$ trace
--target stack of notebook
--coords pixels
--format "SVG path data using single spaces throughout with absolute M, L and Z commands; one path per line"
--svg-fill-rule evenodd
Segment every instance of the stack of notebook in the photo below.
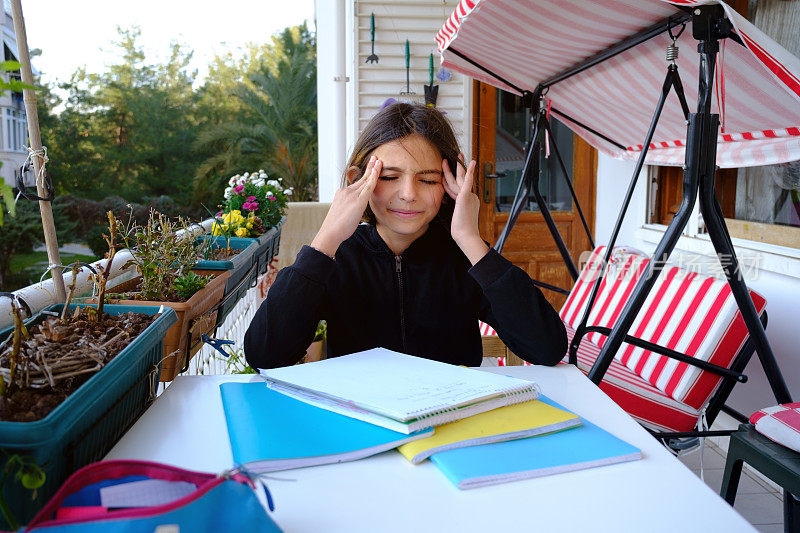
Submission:
M 353 460 L 396 448 L 415 465 L 429 458 L 457 486 L 463 489 L 641 458 L 640 451 L 540 395 L 537 385 L 528 381 L 427 360 L 382 349 L 377 349 L 302 365 L 261 371 L 268 383 L 224 383 L 220 388 L 235 462 L 258 472 L 265 472 Z

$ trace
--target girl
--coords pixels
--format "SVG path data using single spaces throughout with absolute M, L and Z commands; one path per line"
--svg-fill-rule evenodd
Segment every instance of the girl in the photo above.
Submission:
M 479 199 L 473 192 L 476 161 L 465 168 L 451 126 L 438 110 L 420 105 L 399 103 L 383 108 L 362 131 L 345 172 L 343 188 L 336 192 L 330 210 L 312 244 L 301 249 L 294 264 L 280 272 L 246 332 L 244 344 L 246 359 L 253 368 L 272 368 L 296 363 L 304 356 L 320 319 L 328 320 L 328 358 L 381 346 L 396 351 L 453 364 L 479 366 L 483 358 L 478 319 L 490 324 L 513 352 L 531 363 L 555 365 L 566 352 L 566 334 L 562 321 L 526 273 L 503 258 L 480 238 L 478 230 Z

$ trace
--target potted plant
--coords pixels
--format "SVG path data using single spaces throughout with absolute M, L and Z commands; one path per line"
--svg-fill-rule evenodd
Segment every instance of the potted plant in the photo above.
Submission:
M 237 301 L 242 298 L 257 280 L 258 264 L 256 253 L 259 245 L 255 239 L 216 235 L 198 237 L 196 243 L 200 245 L 202 251 L 200 259 L 192 270 L 200 275 L 213 275 L 218 274 L 222 271 L 229 271 L 230 275 L 225 284 L 225 288 L 222 298 L 223 302 L 220 311 L 217 316 L 217 325 L 221 324 L 225 318 L 235 306 Z
M 75 281 L 70 288 L 67 303 L 51 306 L 24 322 L 12 294 L 13 328 L 0 332 L 0 478 L 0 527 L 17 528 L 16 520 L 27 521 L 71 473 L 84 465 L 102 458 L 153 400 L 163 354 L 163 337 L 177 317 L 172 309 L 147 306 L 130 307 L 104 304 L 103 297 L 114 254 L 114 233 L 112 233 L 107 265 L 92 276 L 101 296 L 97 305 L 71 304 Z M 13 472 L 14 480 L 6 479 Z M 73 269 L 73 281 L 78 268 Z
M 189 223 L 180 217 L 175 223 L 156 211 L 151 211 L 148 221 L 142 228 L 132 223 L 120 233 L 132 256 L 130 263 L 134 265 L 139 276 L 116 287 L 113 303 L 131 306 L 168 306 L 177 313 L 177 321 L 167 332 L 164 338 L 164 358 L 160 378 L 162 382 L 170 381 L 179 373 L 185 370 L 192 356 L 198 352 L 202 344 L 201 335 L 210 333 L 215 329 L 219 303 L 222 298 L 230 271 L 217 271 L 210 276 L 199 274 L 193 270 L 201 256 L 201 246 L 189 237 Z
M 282 178 L 270 179 L 262 169 L 256 172 L 233 175 L 229 180 L 229 185 L 224 191 L 224 201 L 216 217 L 216 221 L 212 233 L 218 235 L 246 238 L 254 238 L 259 242 L 256 254 L 259 265 L 256 275 L 265 273 L 271 261 L 278 251 L 281 227 L 285 218 L 286 206 L 293 193 L 292 188 L 284 188 L 281 184 Z

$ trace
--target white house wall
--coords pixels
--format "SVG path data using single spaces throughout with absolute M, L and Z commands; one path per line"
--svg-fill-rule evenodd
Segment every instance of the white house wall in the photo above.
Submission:
M 358 92 L 357 109 L 357 122 L 360 131 L 389 97 L 402 101 L 424 102 L 424 86 L 430 82 L 429 68 L 430 54 L 434 54 L 434 72 L 439 71 L 439 61 L 434 36 L 444 21 L 445 12 L 449 15 L 457 2 L 453 1 L 443 8 L 442 2 L 408 1 L 399 2 L 376 1 L 372 2 L 360 1 L 355 3 L 354 21 L 357 25 L 357 40 L 358 60 L 355 65 Z M 463 82 L 463 75 L 454 74 L 450 81 L 444 83 L 434 79 L 439 88 L 437 107 L 446 112 L 463 144 L 465 131 L 464 122 L 465 112 Z M 371 52 L 370 25 L 370 16 L 373 12 L 375 16 L 375 52 L 380 59 L 378 63 L 365 63 Z M 400 94 L 406 91 L 405 40 L 409 40 L 411 56 L 409 76 L 411 95 Z

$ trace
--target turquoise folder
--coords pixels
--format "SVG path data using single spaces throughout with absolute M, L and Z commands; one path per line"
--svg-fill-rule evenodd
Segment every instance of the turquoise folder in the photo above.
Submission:
M 448 479 L 460 489 L 466 489 L 612 464 L 640 459 L 642 455 L 640 450 L 583 418 L 583 425 L 553 433 L 515 440 L 461 448 L 437 453 L 430 458 Z M 565 408 L 546 398 L 539 399 L 561 409 Z
M 420 431 L 409 435 L 391 430 L 316 407 L 269 389 L 264 382 L 248 383 L 224 383 L 220 385 L 223 406 L 235 463 L 246 466 L 255 472 L 265 472 L 353 460 L 389 450 L 407 442 L 432 435 L 433 430 Z

